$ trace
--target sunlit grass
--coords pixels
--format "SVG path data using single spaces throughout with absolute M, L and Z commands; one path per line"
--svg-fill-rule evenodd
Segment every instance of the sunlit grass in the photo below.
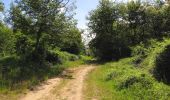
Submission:
M 86 100 L 96 99 L 95 98 L 99 100 L 169 100 L 170 98 L 170 86 L 168 86 L 162 83 L 160 83 L 153 78 L 151 74 L 149 74 L 148 70 L 145 70 L 141 68 L 136 68 L 133 64 L 133 59 L 135 58 L 127 58 L 116 62 L 112 62 L 102 65 L 95 70 L 90 74 L 89 75 L 86 81 L 86 85 L 87 87 L 84 92 L 87 95 L 83 98 Z

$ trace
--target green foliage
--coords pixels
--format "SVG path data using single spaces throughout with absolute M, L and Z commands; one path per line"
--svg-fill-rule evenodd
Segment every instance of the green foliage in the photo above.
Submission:
M 73 17 L 73 13 L 68 9 L 72 8 L 74 11 L 74 5 L 67 5 L 66 0 L 37 0 L 39 1 L 31 0 L 15 0 L 15 3 L 11 3 L 11 7 L 9 11 L 9 16 L 5 17 L 6 24 L 0 23 L 0 91 L 4 89 L 11 90 L 17 90 L 23 88 L 32 88 L 32 86 L 36 85 L 43 81 L 49 77 L 53 77 L 61 73 L 66 67 L 83 64 L 86 60 L 77 55 L 82 52 L 82 50 L 84 47 L 82 41 L 81 32 L 76 26 L 76 22 Z M 0 12 L 2 12 L 2 5 L 0 2 Z M 8 26 L 12 27 L 10 28 L 4 24 L 10 25 Z M 63 8 L 66 11 L 62 11 Z
M 94 98 L 110 100 L 116 99 L 121 100 L 151 100 L 149 99 L 156 100 L 169 100 L 170 98 L 170 88 L 168 84 L 169 80 L 169 50 L 170 40 L 168 39 L 163 39 L 162 41 L 154 40 L 150 40 L 145 43 L 141 43 L 137 46 L 131 47 L 132 51 L 132 58 L 128 58 L 120 60 L 116 62 L 114 62 L 106 63 L 102 65 L 89 75 L 89 77 L 87 83 L 87 91 L 91 91 L 90 92 L 86 94 L 88 98 Z M 97 91 L 97 93 L 94 97 L 95 92 Z M 93 90 L 90 89 L 93 88 Z M 99 76 L 101 77 L 96 77 Z
M 17 81 L 18 83 L 21 77 L 20 76 L 21 71 L 19 67 L 18 66 L 19 63 L 18 62 L 19 58 L 18 60 L 18 57 L 12 56 L 14 57 L 9 57 L 1 58 L 0 61 L 0 69 L 1 75 L 0 79 L 1 81 L 0 85 L 1 83 L 0 87 L 3 88 L 12 88 L 13 86 L 13 84 L 14 86 Z
M 127 39 L 123 40 L 125 35 L 118 32 L 121 27 L 122 26 L 118 23 L 116 21 L 119 15 L 119 13 L 115 6 L 113 2 L 109 0 L 101 0 L 99 5 L 98 8 L 92 11 L 91 11 L 90 15 L 88 19 L 89 21 L 88 25 L 89 27 L 92 31 L 93 34 L 94 32 L 95 38 L 90 42 L 90 46 L 95 55 L 96 56 L 100 59 L 105 60 L 110 60 L 114 59 L 116 60 L 122 57 L 128 56 L 130 54 L 130 50 L 126 44 L 125 40 Z
M 68 62 L 68 61 L 63 64 L 62 66 L 66 68 L 70 67 L 68 68 L 72 67 L 70 68 L 75 67 L 79 67 L 79 65 L 89 64 L 89 61 L 93 60 L 92 59 L 92 57 L 86 56 L 84 56 L 80 55 L 79 58 L 79 60 L 71 61 Z
M 1 24 L 0 25 L 0 56 L 6 56 L 14 53 L 15 51 L 14 46 L 15 48 L 14 40 L 15 42 L 15 38 L 11 30 L 7 27 Z
M 37 62 L 41 62 L 45 59 L 47 51 L 50 49 L 53 49 L 58 47 L 62 49 L 61 50 L 69 52 L 74 54 L 78 54 L 80 53 L 83 46 L 81 38 L 81 33 L 76 27 L 76 22 L 73 18 L 73 15 L 70 10 L 69 14 L 67 11 L 70 7 L 73 8 L 75 7 L 72 5 L 67 5 L 67 4 L 66 0 L 61 1 L 61 2 L 57 0 L 55 1 L 51 0 L 47 1 L 41 0 L 37 1 L 31 0 L 15 0 L 15 4 L 11 4 L 11 7 L 9 12 L 10 16 L 6 18 L 7 22 L 12 26 L 13 30 L 17 35 L 16 48 L 17 54 L 21 56 L 29 56 L 35 58 Z M 64 13 L 61 9 L 67 9 Z
M 140 44 L 136 46 L 131 48 L 132 50 L 132 56 L 143 55 L 141 56 L 146 56 L 148 54 L 148 50 L 142 42 L 141 44 Z
M 126 80 L 120 84 L 119 89 L 122 89 L 129 88 L 134 85 L 137 84 L 141 84 L 142 87 L 148 89 L 152 87 L 152 82 L 148 79 L 147 79 L 144 77 L 137 77 L 131 76 L 133 77 L 130 77 Z M 144 73 L 144 75 L 145 75 L 145 74 Z
M 49 57 L 48 59 L 46 58 L 44 63 L 42 64 L 36 62 L 32 60 L 27 59 L 23 59 L 22 57 L 17 56 L 13 56 L 5 57 L 0 59 L 0 89 L 3 90 L 3 89 L 12 90 L 14 91 L 22 88 L 25 89 L 32 89 L 33 87 L 34 86 L 47 79 L 52 77 L 56 77 L 57 75 L 61 74 L 64 69 L 70 67 L 77 67 L 82 64 L 85 64 L 87 60 L 88 60 L 92 59 L 87 57 L 82 56 L 80 57 L 66 52 L 62 52 L 58 50 L 53 50 L 49 51 L 50 55 L 46 56 Z M 53 58 L 49 58 L 51 57 L 55 57 Z M 1 90 L 0 92 L 2 92 Z
M 70 54 L 66 52 L 62 52 L 58 50 L 52 50 L 48 52 L 46 59 L 48 61 L 51 63 L 57 63 L 55 64 L 59 63 L 63 63 L 67 61 L 74 61 L 79 59 L 79 57 L 73 54 Z
M 147 54 L 144 60 L 142 60 L 144 61 L 140 63 L 140 66 L 147 66 L 148 69 L 151 69 L 155 67 L 156 65 L 155 66 L 156 62 L 156 59 L 159 54 L 164 51 L 165 47 L 170 44 L 170 40 L 169 39 L 165 39 L 161 42 L 162 41 L 157 41 L 151 40 L 147 45 L 149 46 L 146 47 L 147 51 L 147 53 L 145 54 Z
M 147 2 L 140 0 L 135 1 L 133 0 L 126 3 L 118 2 L 113 2 L 109 0 L 100 0 L 98 7 L 90 12 L 88 20 L 90 20 L 89 21 L 88 25 L 91 30 L 91 33 L 95 36 L 90 43 L 90 46 L 96 57 L 98 57 L 101 59 L 111 59 L 109 60 L 116 59 L 120 59 L 118 58 L 129 56 L 131 52 L 130 53 L 129 47 L 134 46 L 138 46 L 136 49 L 137 50 L 130 55 L 135 55 L 135 53 L 141 53 L 148 52 L 144 50 L 147 45 L 146 45 L 150 39 L 164 40 L 162 39 L 165 37 L 169 37 L 169 22 L 170 5 L 162 1 L 158 3 L 159 2 L 153 1 L 151 5 L 151 2 Z M 142 47 L 142 43 L 143 45 L 145 47 Z M 138 45 L 141 44 L 140 46 Z
M 167 84 L 169 83 L 169 73 L 168 75 L 169 71 L 169 50 L 170 40 L 168 39 L 164 39 L 163 41 L 159 41 L 151 40 L 146 44 L 144 45 L 143 43 L 141 46 L 137 46 L 133 48 L 134 55 L 132 56 L 138 56 L 134 59 L 134 63 L 138 65 L 136 66 L 147 66 L 147 70 L 148 68 L 155 77 L 157 79 L 160 81 L 162 81 Z
M 69 30 L 65 29 L 67 30 L 66 33 L 62 34 L 59 38 L 62 40 L 58 42 L 61 42 L 59 43 L 58 43 L 58 47 L 60 47 L 62 51 L 65 51 L 73 54 L 77 54 L 77 55 L 81 53 L 84 47 L 83 46 L 82 40 L 81 33 L 75 26 L 68 25 L 68 27 L 70 26 L 70 29 Z
M 154 71 L 155 76 L 158 80 L 162 81 L 167 84 L 170 84 L 170 72 L 169 74 L 170 70 L 170 60 L 169 62 L 170 56 L 170 43 L 169 45 L 165 47 L 164 51 L 160 53 L 157 57 L 155 61 L 156 65 L 155 63 L 155 73 Z
M 89 74 L 86 83 L 87 81 L 87 88 L 85 92 L 86 94 L 87 100 L 91 100 L 91 98 L 95 98 L 101 100 L 114 100 L 112 99 L 121 100 L 168 100 L 170 99 L 170 88 L 169 86 L 155 80 L 147 66 L 143 66 L 140 68 L 136 68 L 133 64 L 134 57 L 131 58 L 128 58 L 120 60 L 117 62 L 111 62 L 101 65 L 101 67 L 97 67 L 93 72 Z
M 24 55 L 24 56 L 32 53 L 30 52 L 33 52 L 33 48 L 34 42 L 28 37 L 22 33 L 21 32 L 17 32 L 16 35 L 16 41 L 15 45 L 16 53 L 19 55 Z

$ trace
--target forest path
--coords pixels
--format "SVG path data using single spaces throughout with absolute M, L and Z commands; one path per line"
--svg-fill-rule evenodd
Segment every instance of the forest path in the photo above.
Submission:
M 76 68 L 72 68 L 67 70 L 62 73 L 64 74 L 60 76 L 62 77 L 50 79 L 48 80 L 44 83 L 37 87 L 35 90 L 31 91 L 28 93 L 22 98 L 19 100 L 82 100 L 83 92 L 82 94 L 84 83 L 84 81 L 88 73 L 94 69 L 95 67 L 92 65 L 83 65 L 83 66 Z

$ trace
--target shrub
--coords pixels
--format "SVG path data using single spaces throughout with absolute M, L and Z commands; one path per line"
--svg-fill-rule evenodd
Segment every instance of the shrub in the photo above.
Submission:
M 13 32 L 7 27 L 1 24 L 1 21 L 0 24 L 0 56 L 4 57 L 5 56 L 12 54 L 15 52 L 14 48 L 14 44 L 15 40 Z
M 128 88 L 132 86 L 137 83 L 141 84 L 143 88 L 150 88 L 152 86 L 152 82 L 145 77 L 140 76 L 142 77 L 140 77 L 132 76 L 128 78 L 120 84 L 119 89 L 123 89 Z
M 146 56 L 148 51 L 147 50 L 147 49 L 143 43 L 139 43 L 141 44 L 131 48 L 132 50 L 132 54 L 130 55 L 135 56 L 140 56 L 138 55 Z
M 107 75 L 106 79 L 104 80 L 109 81 L 116 77 L 120 75 L 120 73 L 114 71 L 114 72 L 111 73 Z
M 164 51 L 157 56 L 156 60 L 156 64 L 154 74 L 156 78 L 160 81 L 162 81 L 167 84 L 170 84 L 170 45 L 169 45 L 167 46 L 166 46 Z
M 21 80 L 20 72 L 21 74 L 21 67 L 18 66 L 19 62 L 19 58 L 15 56 L 10 56 L 12 57 L 5 57 L 0 59 L 0 70 L 1 74 L 0 77 L 1 75 L 0 80 L 1 80 L 0 83 L 0 87 L 4 86 L 7 87 L 12 86 L 16 83 L 19 82 L 20 78 Z
M 55 63 L 59 62 L 58 54 L 56 52 L 52 51 L 48 51 L 47 53 L 46 60 L 50 62 L 51 63 Z
M 67 61 L 74 61 L 79 59 L 79 57 L 73 54 L 67 53 L 68 52 L 64 52 L 57 50 L 51 50 L 47 52 L 47 55 L 46 60 L 50 62 L 51 63 L 55 63 L 53 64 L 58 63 L 63 63 Z
M 15 46 L 16 52 L 18 55 L 22 55 L 23 56 L 31 54 L 31 53 L 33 50 L 33 46 L 34 44 L 32 40 L 28 37 L 22 33 L 21 32 L 17 32 L 16 35 L 16 41 Z

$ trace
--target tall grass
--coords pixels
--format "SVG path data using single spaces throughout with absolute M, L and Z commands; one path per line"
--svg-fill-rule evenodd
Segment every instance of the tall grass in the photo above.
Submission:
M 64 69 L 71 67 L 77 67 L 82 64 L 85 64 L 85 62 L 91 59 L 90 57 L 82 56 L 75 55 L 67 53 L 68 52 L 62 52 L 57 50 L 55 51 L 49 51 L 49 54 L 47 54 L 47 57 L 43 65 L 39 65 L 39 63 L 36 63 L 36 62 L 23 59 L 20 57 L 13 55 L 15 56 L 4 57 L 0 59 L 0 98 L 4 98 L 8 99 L 8 97 L 17 98 L 16 96 L 19 94 L 21 94 L 25 91 L 29 89 L 33 89 L 34 87 L 35 86 L 44 81 L 50 78 L 55 77 L 63 72 Z

